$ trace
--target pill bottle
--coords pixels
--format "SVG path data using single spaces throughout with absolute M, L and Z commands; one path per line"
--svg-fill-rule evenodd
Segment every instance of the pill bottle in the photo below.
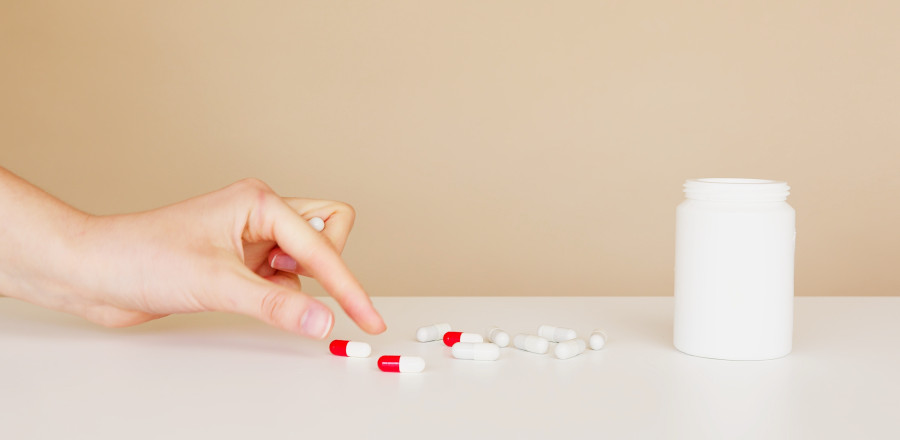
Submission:
M 779 358 L 789 354 L 792 348 L 795 231 L 795 211 L 786 201 L 790 188 L 785 182 L 769 180 L 724 178 L 686 180 L 684 185 L 685 199 L 676 209 L 676 230 L 674 344 L 677 349 L 691 355 L 724 360 L 759 360 Z

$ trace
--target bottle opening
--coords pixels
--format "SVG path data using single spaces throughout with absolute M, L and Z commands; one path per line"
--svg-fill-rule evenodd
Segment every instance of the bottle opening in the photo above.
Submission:
M 684 187 L 685 194 L 688 199 L 714 201 L 768 202 L 785 201 L 789 193 L 790 188 L 786 182 L 773 180 L 740 178 L 703 178 L 699 179 L 690 179 L 685 182 Z

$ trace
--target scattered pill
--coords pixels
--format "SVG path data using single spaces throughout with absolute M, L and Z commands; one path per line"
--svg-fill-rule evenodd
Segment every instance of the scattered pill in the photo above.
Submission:
M 581 339 L 574 339 L 568 341 L 560 342 L 556 347 L 554 352 L 557 358 L 562 360 L 574 357 L 584 352 L 586 348 L 586 343 Z
M 530 352 L 540 354 L 546 354 L 549 348 L 549 341 L 543 337 L 531 335 L 517 335 L 514 340 L 514 346 L 519 349 Z
M 429 326 L 421 327 L 416 331 L 416 339 L 420 342 L 427 342 L 439 340 L 443 337 L 443 335 L 451 330 L 451 326 L 446 323 L 440 323 Z
M 453 357 L 459 359 L 485 361 L 494 361 L 498 359 L 500 355 L 500 347 L 493 343 L 472 343 L 460 342 L 453 345 L 451 352 Z
M 325 223 L 323 219 L 319 217 L 314 217 L 310 219 L 309 218 L 308 222 L 312 228 L 313 228 L 317 231 L 321 232 L 325 227 Z
M 508 347 L 510 340 L 509 334 L 501 329 L 496 327 L 491 327 L 487 332 L 488 340 L 500 347 Z
M 593 350 L 598 350 L 602 349 L 605 345 L 607 338 L 606 333 L 602 330 L 597 329 L 591 335 L 589 340 L 590 348 Z
M 378 368 L 382 371 L 386 372 L 417 373 L 423 371 L 425 367 L 425 363 L 424 358 L 412 356 L 398 356 L 388 355 L 386 356 L 381 356 L 378 360 Z
M 541 325 L 538 329 L 538 335 L 552 342 L 561 342 L 571 340 L 577 338 L 576 332 L 572 329 L 551 326 L 549 325 Z
M 368 343 L 343 340 L 333 340 L 329 346 L 331 353 L 338 356 L 353 357 L 368 357 L 371 353 L 371 347 Z
M 455 344 L 459 342 L 474 343 L 480 343 L 484 342 L 484 338 L 479 334 L 475 333 L 453 332 L 446 332 L 443 337 L 443 340 L 446 345 L 451 347 Z

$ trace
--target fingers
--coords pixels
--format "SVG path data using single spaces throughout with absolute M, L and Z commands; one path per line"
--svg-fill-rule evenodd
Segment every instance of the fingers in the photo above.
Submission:
M 306 271 L 320 283 L 330 295 L 334 297 L 345 311 L 363 330 L 373 334 L 382 332 L 387 328 L 363 288 L 343 262 L 336 247 L 327 236 L 314 230 L 289 204 L 279 197 L 266 184 L 254 179 L 248 179 L 230 187 L 240 192 L 246 202 L 242 207 L 250 211 L 237 212 L 238 219 L 246 219 L 241 222 L 240 239 L 245 242 L 267 241 L 274 242 Z M 351 210 L 346 210 L 346 231 L 353 225 L 350 219 Z M 290 201 L 299 207 L 303 200 Z M 336 215 L 334 211 L 328 218 L 329 223 Z M 303 212 L 308 216 L 315 210 Z M 312 300 L 303 296 L 308 301 Z
M 263 279 L 248 271 L 240 271 L 235 275 L 226 277 L 217 286 L 221 291 L 216 293 L 217 303 L 209 305 L 212 309 L 239 313 L 256 318 L 271 325 L 291 332 L 318 339 L 325 338 L 331 331 L 334 321 L 333 313 L 324 305 L 296 289 L 299 285 L 296 275 L 279 273 Z
M 339 202 L 311 199 L 287 198 L 282 199 L 308 222 L 315 218 L 321 219 L 325 224 L 325 228 L 320 232 L 331 241 L 338 253 L 342 252 L 355 220 L 355 212 L 350 205 Z M 277 246 L 270 251 L 268 258 L 269 265 L 273 269 L 294 273 L 305 276 L 310 276 L 291 256 Z
M 269 199 L 264 203 L 257 204 L 250 216 L 250 226 L 261 228 L 256 233 L 262 236 L 269 234 L 284 252 L 291 256 L 298 265 L 319 281 L 328 293 L 335 298 L 348 315 L 364 330 L 370 333 L 379 333 L 385 330 L 385 324 L 373 306 L 367 294 L 340 257 L 334 245 L 324 235 L 317 232 L 285 202 L 280 199 Z M 347 231 L 353 225 L 346 216 L 344 224 Z M 333 214 L 326 223 L 326 231 L 329 227 Z
M 323 200 L 292 198 L 283 198 L 284 202 L 300 215 L 304 219 L 308 222 L 311 218 L 318 217 L 325 221 L 325 228 L 321 233 L 331 241 L 338 253 L 342 253 L 355 220 L 355 211 L 350 205 L 339 202 Z
M 310 274 L 306 271 L 288 254 L 279 247 L 274 247 L 269 253 L 268 260 L 270 269 L 274 270 L 292 273 L 304 276 L 310 276 Z
M 301 282 L 298 275 L 292 273 L 277 271 L 275 274 L 262 277 L 267 280 L 286 288 L 298 291 L 302 290 Z

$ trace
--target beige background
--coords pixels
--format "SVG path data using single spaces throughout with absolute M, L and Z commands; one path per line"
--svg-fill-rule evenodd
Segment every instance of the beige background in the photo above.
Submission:
M 0 14 L 0 163 L 81 209 L 99 214 L 147 209 L 215 189 L 245 176 L 261 177 L 282 194 L 337 199 L 354 204 L 360 216 L 345 257 L 373 295 L 671 295 L 672 286 L 674 208 L 681 199 L 681 182 L 690 177 L 760 177 L 787 180 L 794 189 L 789 201 L 798 211 L 797 294 L 802 295 L 899 295 L 900 284 L 900 2 L 720 2 L 716 4 L 659 1 L 259 2 L 237 1 L 29 2 L 1 1 Z

